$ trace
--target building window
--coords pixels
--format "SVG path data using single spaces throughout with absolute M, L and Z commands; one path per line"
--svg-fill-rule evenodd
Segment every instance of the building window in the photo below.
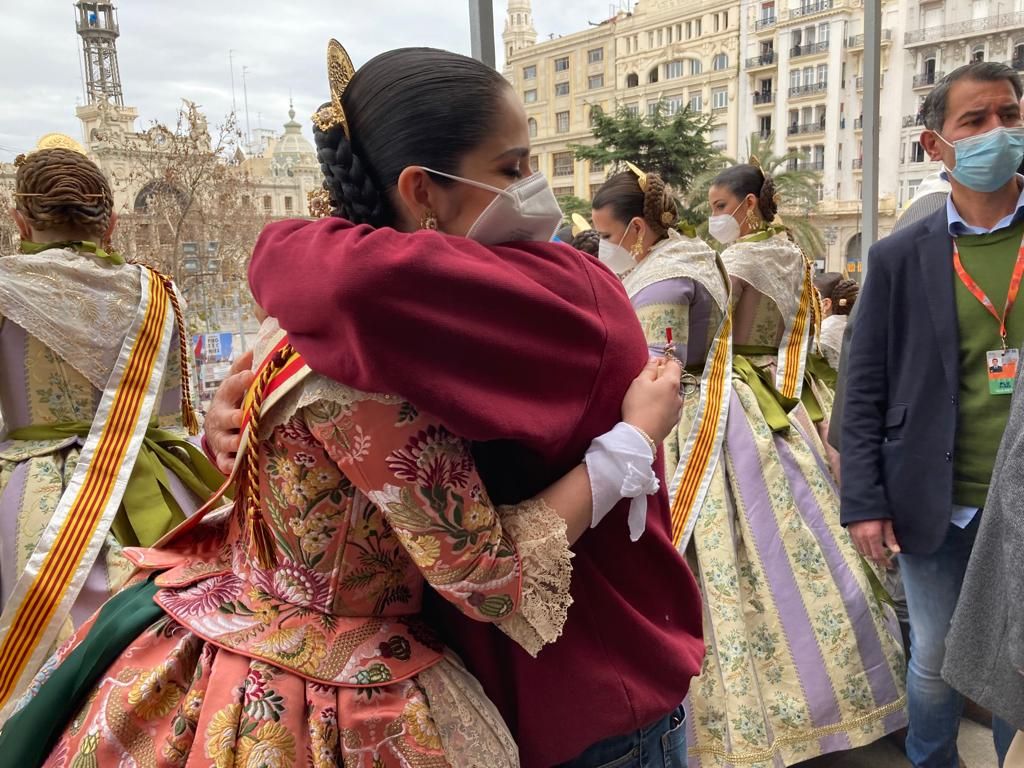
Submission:
M 664 33 L 662 28 L 657 31 L 657 43 L 658 47 L 662 47 L 664 44 Z
M 659 102 L 657 101 L 647 101 L 647 114 L 649 117 L 653 117 L 657 111 Z
M 657 83 L 659 80 L 659 69 L 656 65 L 655 67 L 651 69 L 648 75 L 648 83 L 651 84 Z
M 713 14 L 713 26 L 714 32 L 720 32 L 720 17 L 718 13 Z
M 556 133 L 567 133 L 570 129 L 570 113 L 566 111 L 556 113 Z
M 532 172 L 535 173 L 539 172 L 539 159 L 537 155 L 531 155 L 530 158 L 530 167 Z
M 529 136 L 532 138 L 536 138 L 538 134 L 538 124 L 536 118 L 529 118 L 528 121 Z
M 729 14 L 728 9 L 722 13 L 723 23 L 723 29 L 727 30 L 729 27 Z
M 690 111 L 699 112 L 703 109 L 702 92 L 690 93 L 689 106 Z
M 926 154 L 920 142 L 915 140 L 911 145 L 911 154 L 910 161 L 913 163 L 921 163 L 926 162 Z
M 672 96 L 664 100 L 664 113 L 669 116 L 674 116 L 682 110 L 684 101 L 683 97 L 680 95 Z
M 590 166 L 590 173 L 602 173 L 605 169 L 605 163 L 602 161 L 591 161 Z
M 528 104 L 537 102 L 537 89 L 531 89 L 524 92 L 524 102 Z
M 639 83 L 639 76 L 635 73 L 629 73 L 626 78 L 626 88 L 633 88 L 638 87 Z
M 265 195 L 263 198 L 263 208 L 266 213 L 270 213 L 272 210 L 272 197 L 269 195 Z
M 771 115 L 761 116 L 759 123 L 759 134 L 761 138 L 766 139 L 772 134 L 772 119 Z
M 702 19 L 699 18 L 694 21 L 694 30 L 696 38 L 702 36 Z
M 977 45 L 973 47 L 971 55 L 971 62 L 981 62 L 985 60 L 985 48 L 983 44 L 981 45 Z
M 712 89 L 712 106 L 713 110 L 717 111 L 726 109 L 728 105 L 728 92 L 726 87 Z
M 671 45 L 673 42 L 673 28 L 674 27 L 670 26 L 666 28 L 667 44 Z
M 569 71 L 569 57 L 561 57 L 554 60 L 554 66 L 555 72 Z
M 571 196 L 576 192 L 572 186 L 562 186 L 560 187 L 554 187 L 552 191 L 556 198 L 561 198 Z
M 588 77 L 588 88 L 592 90 L 604 87 L 604 74 L 598 74 L 596 75 L 592 75 Z
M 713 69 L 716 71 L 721 71 L 728 68 L 728 56 L 724 53 L 718 53 L 713 60 Z
M 595 64 L 604 61 L 604 48 L 596 48 L 588 51 L 588 64 Z
M 284 205 L 285 211 L 289 213 L 293 211 L 293 198 L 290 196 L 285 196 L 284 201 Z
M 536 79 L 537 73 L 537 69 L 536 65 L 531 65 L 523 68 L 523 80 L 531 80 Z
M 801 70 L 797 69 L 791 69 L 790 72 L 790 89 L 797 89 L 801 87 L 802 83 L 802 75 Z
M 568 96 L 570 92 L 570 86 L 569 82 L 563 82 L 561 83 L 556 83 L 554 89 L 555 97 Z
M 684 66 L 684 62 L 680 60 L 671 61 L 664 65 L 665 69 L 665 79 L 673 79 L 683 77 L 685 71 Z
M 678 42 L 683 40 L 683 24 L 677 24 L 675 28 L 676 32 L 675 37 Z
M 653 31 L 648 31 L 648 48 L 652 50 L 655 46 L 654 42 L 655 38 Z
M 635 117 L 639 115 L 639 103 L 633 103 L 629 104 L 625 107 L 627 113 L 631 116 Z
M 686 35 L 686 39 L 688 40 L 692 38 L 693 34 L 693 21 L 689 21 L 685 23 Z
M 572 176 L 574 171 L 573 152 L 559 152 L 553 154 L 553 176 L 560 177 Z
M 594 199 L 603 186 L 603 183 L 590 184 L 590 198 Z
M 592 128 L 596 125 L 599 112 L 598 108 L 591 108 L 588 113 L 588 126 Z
M 816 72 L 816 80 L 818 83 L 823 85 L 827 83 L 828 79 L 828 67 L 826 64 L 818 65 Z
M 690 65 L 689 70 L 691 76 L 701 74 L 702 70 L 702 62 L 698 59 L 690 59 Z
M 816 186 L 816 196 L 819 203 L 824 201 L 825 188 L 823 183 L 818 183 Z

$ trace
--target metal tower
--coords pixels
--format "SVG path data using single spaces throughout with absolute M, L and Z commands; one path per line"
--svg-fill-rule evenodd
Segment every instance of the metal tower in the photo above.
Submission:
M 86 104 L 97 104 L 104 100 L 118 107 L 124 107 L 122 87 L 119 72 L 115 42 L 120 33 L 114 5 L 109 2 L 83 2 L 74 3 L 77 13 L 77 31 L 83 42 Z

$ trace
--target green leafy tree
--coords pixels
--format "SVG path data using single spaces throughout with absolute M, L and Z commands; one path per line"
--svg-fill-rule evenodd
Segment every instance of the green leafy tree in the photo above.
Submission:
M 741 159 L 718 157 L 716 163 L 699 176 L 690 187 L 689 206 L 701 219 L 701 232 L 706 234 L 706 221 L 709 214 L 708 191 L 715 176 L 728 166 L 749 162 L 754 157 L 762 168 L 773 177 L 779 199 L 780 215 L 799 245 L 811 259 L 820 258 L 824 252 L 825 246 L 823 235 L 816 225 L 809 220 L 817 205 L 817 188 L 821 178 L 820 173 L 805 167 L 809 159 L 806 154 L 793 149 L 780 156 L 774 152 L 774 134 L 763 137 L 758 133 L 750 135 L 746 156 Z
M 621 105 L 614 113 L 606 113 L 598 107 L 594 107 L 592 132 L 596 141 L 595 145 L 570 145 L 577 159 L 605 164 L 612 174 L 626 169 L 625 162 L 632 162 L 645 171 L 658 173 L 677 193 L 685 196 L 692 182 L 713 166 L 720 166 L 720 154 L 711 144 L 710 133 L 715 124 L 712 116 L 684 108 L 672 115 L 668 111 L 664 102 L 659 102 L 649 114 L 642 116 Z M 683 218 L 692 222 L 696 220 L 692 213 L 684 210 Z
M 591 212 L 591 202 L 573 195 L 558 196 L 558 202 L 563 213 L 563 226 L 572 224 L 571 218 L 574 213 L 578 213 L 589 221 Z

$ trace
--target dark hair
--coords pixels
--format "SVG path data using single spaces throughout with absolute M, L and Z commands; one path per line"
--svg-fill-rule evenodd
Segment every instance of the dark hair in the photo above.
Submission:
M 669 229 L 678 224 L 679 216 L 678 207 L 670 189 L 657 173 L 647 173 L 646 191 L 641 189 L 638 177 L 631 170 L 614 175 L 605 182 L 594 197 L 591 207 L 596 210 L 610 207 L 612 216 L 621 223 L 626 224 L 634 218 L 639 217 L 660 237 L 664 237 Z
M 814 285 L 822 299 L 831 299 L 832 292 L 843 278 L 841 274 L 837 272 L 827 272 L 815 275 L 814 280 Z
M 925 99 L 921 112 L 925 127 L 933 131 L 941 131 L 945 122 L 949 91 L 954 83 L 962 79 L 986 82 L 1005 80 L 1011 84 L 1018 102 L 1024 94 L 1020 77 L 1014 69 L 1004 64 L 997 62 L 974 62 L 958 67 L 939 81 Z
M 775 197 L 775 184 L 773 178 L 769 175 L 764 173 L 760 167 L 752 164 L 737 164 L 726 169 L 717 175 L 712 182 L 711 186 L 721 186 L 727 189 L 739 199 L 743 199 L 752 194 L 758 198 L 758 210 L 763 220 L 768 223 L 774 220 L 778 210 L 778 206 Z
M 17 209 L 32 227 L 40 231 L 55 230 L 73 230 L 99 239 L 105 236 L 110 225 L 114 200 L 109 182 L 96 164 L 79 152 L 63 148 L 50 148 L 36 151 L 17 160 L 15 201 Z
M 581 232 L 573 238 L 572 244 L 576 249 L 594 256 L 598 256 L 600 236 L 596 230 L 590 229 Z
M 481 144 L 493 130 L 497 117 L 499 96 L 508 83 L 498 72 L 471 58 L 441 50 L 426 48 L 403 48 L 380 54 L 359 68 L 343 94 L 342 103 L 352 140 L 347 139 L 340 125 L 325 131 L 314 127 L 317 152 L 334 213 L 355 223 L 366 223 L 376 227 L 394 224 L 395 214 L 388 197 L 405 167 L 420 165 L 456 175 L 463 156 Z M 440 184 L 453 183 L 435 176 Z
M 832 313 L 838 315 L 850 315 L 859 294 L 859 285 L 854 281 L 843 277 L 833 289 L 830 296 L 832 303 Z

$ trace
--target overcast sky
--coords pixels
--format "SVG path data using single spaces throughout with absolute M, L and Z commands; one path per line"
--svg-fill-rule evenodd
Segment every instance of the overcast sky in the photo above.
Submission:
M 378 52 L 407 45 L 427 45 L 469 54 L 468 0 L 280 0 L 276 3 L 233 0 L 124 0 L 117 4 L 121 35 L 117 44 L 125 104 L 138 108 L 142 129 L 155 119 L 173 124 L 181 98 L 190 98 L 204 109 L 212 125 L 220 123 L 233 104 L 228 50 L 234 49 L 236 102 L 244 127 L 242 69 L 246 65 L 250 126 L 279 129 L 287 119 L 289 94 L 293 94 L 298 118 L 310 139 L 309 116 L 327 97 L 325 54 L 327 38 L 336 37 L 347 47 L 357 67 Z M 5 9 L 0 28 L 0 159 L 6 161 L 33 146 L 40 135 L 56 130 L 81 139 L 81 129 L 73 109 L 82 102 L 81 43 L 75 31 L 75 12 L 72 0 L 2 0 Z M 535 23 L 539 36 L 571 33 L 608 16 L 610 0 L 533 0 Z M 494 0 L 499 55 L 506 0 Z

